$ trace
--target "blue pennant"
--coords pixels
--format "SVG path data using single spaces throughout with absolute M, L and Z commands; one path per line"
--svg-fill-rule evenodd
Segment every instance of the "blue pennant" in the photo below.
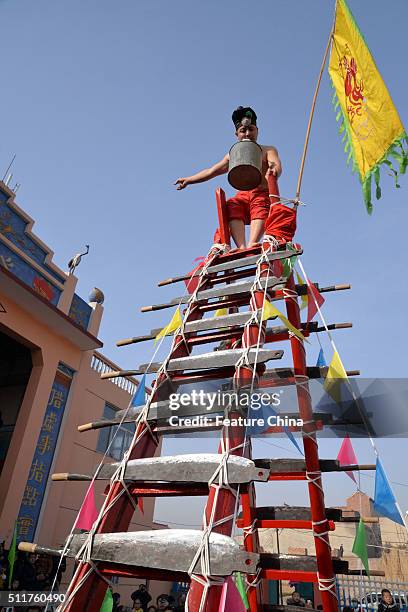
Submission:
M 146 375 L 143 375 L 143 376 L 137 387 L 137 389 L 131 403 L 131 406 L 134 407 L 141 406 L 145 404 L 145 379 Z
M 251 405 L 249 412 L 250 418 L 259 420 L 262 419 L 264 423 L 263 425 L 255 424 L 248 427 L 247 433 L 252 436 L 261 434 L 266 432 L 270 427 L 267 420 L 271 414 L 276 417 L 279 416 L 278 414 L 270 404 L 264 404 L 262 401 L 259 409 L 256 409 Z M 299 452 L 299 453 L 303 455 L 303 453 L 298 444 L 296 439 L 293 434 L 287 426 L 282 426 L 285 433 L 289 439 Z
M 404 522 L 398 509 L 396 499 L 388 481 L 381 462 L 377 456 L 376 467 L 375 487 L 374 504 L 374 508 L 379 514 L 388 518 L 397 523 L 404 525 Z
M 326 367 L 327 365 L 324 355 L 323 349 L 321 348 L 319 352 L 318 357 L 316 364 L 316 367 Z

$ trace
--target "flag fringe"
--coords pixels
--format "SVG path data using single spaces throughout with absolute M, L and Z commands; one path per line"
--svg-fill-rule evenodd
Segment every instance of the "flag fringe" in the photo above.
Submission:
M 362 184 L 364 200 L 368 213 L 371 214 L 373 209 L 372 202 L 372 178 L 374 178 L 376 188 L 375 193 L 377 200 L 381 198 L 380 175 L 380 165 L 386 165 L 388 169 L 388 174 L 394 177 L 395 187 L 400 188 L 399 182 L 399 177 L 405 174 L 408 163 L 408 138 L 405 131 L 393 141 L 388 149 L 383 156 L 367 174 L 361 181 Z M 399 162 L 398 170 L 394 167 L 393 162 Z M 399 152 L 397 148 L 399 146 Z
M 339 101 L 333 82 L 331 82 L 334 91 L 332 99 L 332 103 L 336 114 L 336 120 L 339 124 L 339 134 L 343 134 L 342 141 L 344 144 L 344 151 L 347 155 L 346 164 L 348 165 L 352 160 L 352 173 L 357 172 L 359 176 L 362 186 L 364 202 L 366 206 L 368 214 L 372 214 L 373 207 L 372 202 L 372 178 L 374 178 L 376 188 L 375 193 L 377 200 L 381 198 L 380 175 L 380 165 L 386 165 L 390 175 L 394 177 L 396 188 L 400 188 L 398 181 L 400 176 L 405 174 L 408 163 L 408 137 L 405 131 L 393 141 L 383 156 L 363 178 L 359 172 L 352 140 L 350 132 L 350 125 L 347 118 L 344 113 Z M 398 163 L 398 170 L 394 167 L 393 163 Z

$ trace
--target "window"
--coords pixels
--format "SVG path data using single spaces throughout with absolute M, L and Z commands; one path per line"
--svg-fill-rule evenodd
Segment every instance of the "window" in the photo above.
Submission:
M 106 454 L 116 460 L 121 460 L 125 451 L 129 448 L 135 429 L 135 423 L 127 423 L 120 426 L 114 426 L 101 429 L 98 439 L 96 452 L 105 453 L 110 444 L 109 452 Z M 106 402 L 103 414 L 103 418 L 109 420 L 113 419 L 118 409 L 107 403 Z

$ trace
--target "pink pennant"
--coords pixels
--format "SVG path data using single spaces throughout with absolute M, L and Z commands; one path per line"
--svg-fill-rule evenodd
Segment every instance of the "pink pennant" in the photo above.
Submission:
M 316 287 L 308 279 L 307 282 L 308 305 L 307 322 L 310 322 L 314 317 L 318 310 L 316 305 L 316 301 L 320 309 L 323 304 L 325 300 Z
M 143 497 L 138 497 L 137 500 L 137 505 L 142 514 L 144 514 L 144 508 Z
M 223 585 L 218 612 L 247 612 L 241 596 L 231 576 L 224 583 Z
M 222 590 L 220 601 L 219 608 L 218 612 L 225 612 L 226 600 L 228 584 L 229 579 L 225 581 L 223 585 Z
M 348 465 L 357 465 L 358 461 L 353 448 L 350 437 L 346 434 L 339 451 L 337 458 L 341 466 Z M 346 473 L 356 484 L 356 480 L 353 471 L 347 471 Z
M 199 262 L 196 266 L 192 271 L 188 273 L 188 278 L 184 280 L 187 290 L 191 295 L 196 289 L 198 284 L 199 276 L 195 277 L 193 276 L 198 270 L 204 266 L 205 261 L 205 257 L 198 257 L 194 259 L 194 262 L 199 261 Z
M 91 529 L 95 521 L 99 514 L 95 504 L 94 485 L 94 481 L 92 481 L 89 487 L 76 520 L 74 527 L 80 529 L 88 531 Z

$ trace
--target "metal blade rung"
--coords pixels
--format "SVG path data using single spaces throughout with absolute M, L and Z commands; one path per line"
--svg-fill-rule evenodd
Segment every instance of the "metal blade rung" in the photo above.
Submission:
M 243 294 L 247 294 L 250 292 L 253 285 L 253 280 L 243 282 L 230 284 L 223 287 L 214 288 L 201 291 L 198 292 L 196 297 L 198 301 L 204 301 L 210 299 Z M 278 278 L 274 277 L 270 277 L 267 281 L 266 285 L 268 289 L 276 288 L 277 286 L 284 285 L 286 281 L 285 277 Z M 171 304 L 184 304 L 189 302 L 191 296 L 185 294 L 185 296 L 174 298 L 171 302 Z M 263 278 L 260 283 L 262 288 L 265 288 L 265 281 Z
M 216 273 L 229 270 L 231 269 L 244 267 L 253 265 L 257 263 L 261 255 L 254 255 L 256 256 L 251 256 L 244 259 L 234 260 L 227 262 L 215 265 L 208 268 L 208 274 Z M 280 251 L 276 251 L 268 253 L 267 257 L 269 261 L 278 260 L 300 255 L 304 252 L 301 249 L 292 251 L 290 250 Z
M 187 454 L 181 455 L 146 458 L 128 461 L 126 466 L 124 479 L 128 481 L 175 482 L 208 483 L 220 464 L 222 454 Z M 228 480 L 229 484 L 241 484 L 256 481 L 267 482 L 269 475 L 269 469 L 258 468 L 252 460 L 239 456 L 231 455 L 227 462 Z M 113 463 L 103 465 L 98 474 L 98 479 L 110 479 L 120 464 Z
M 182 370 L 203 370 L 226 367 L 235 367 L 245 350 L 246 349 L 232 349 L 234 350 L 215 351 L 195 356 L 183 357 L 170 360 L 167 366 L 167 371 L 172 372 Z M 255 363 L 255 359 L 258 364 L 264 363 L 270 360 L 281 359 L 283 353 L 282 349 L 277 351 L 266 349 L 259 349 L 258 352 L 255 348 L 248 351 L 248 360 L 251 365 Z M 139 369 L 134 371 L 135 374 L 143 374 L 148 369 L 150 373 L 158 372 L 162 364 L 157 362 L 149 364 L 143 364 L 139 366 Z
M 202 532 L 197 530 L 166 529 L 162 530 L 144 531 L 104 534 L 96 534 L 93 539 L 91 558 L 95 561 L 104 561 L 128 565 L 182 572 L 188 572 L 202 540 Z M 211 575 L 227 576 L 237 571 L 255 573 L 260 556 L 255 553 L 249 553 L 241 550 L 238 544 L 230 537 L 213 532 L 209 537 Z M 86 534 L 78 534 L 73 536 L 66 555 L 72 557 L 76 555 L 86 540 Z M 194 568 L 194 573 L 201 573 L 200 558 Z

